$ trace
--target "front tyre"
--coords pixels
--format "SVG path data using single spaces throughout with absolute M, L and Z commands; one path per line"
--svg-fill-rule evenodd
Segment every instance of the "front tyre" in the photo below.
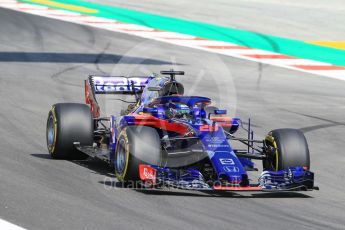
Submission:
M 131 183 L 135 186 L 140 179 L 139 170 L 139 164 L 145 164 L 161 166 L 162 164 L 162 155 L 159 135 L 155 129 L 150 127 L 144 126 L 127 126 L 119 135 L 115 156 L 115 171 L 116 177 L 120 182 L 124 182 L 129 185 Z
M 266 144 L 270 150 L 268 159 L 263 161 L 263 166 L 264 170 L 270 170 L 277 171 L 289 168 L 290 167 L 303 167 L 309 170 L 310 168 L 310 155 L 308 145 L 306 139 L 304 135 L 300 130 L 294 129 L 277 129 L 272 131 L 266 136 L 265 141 Z
M 52 108 L 48 114 L 46 133 L 47 146 L 49 154 L 55 159 L 87 159 L 87 155 L 79 151 L 74 147 L 73 142 L 80 142 L 81 145 L 90 146 L 93 144 L 93 128 L 94 130 L 92 114 L 89 107 L 85 104 L 69 103 L 60 103 L 52 106 Z

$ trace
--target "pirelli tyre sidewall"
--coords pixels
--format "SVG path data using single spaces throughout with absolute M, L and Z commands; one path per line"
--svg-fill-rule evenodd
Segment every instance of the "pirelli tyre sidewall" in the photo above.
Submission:
M 121 131 L 117 140 L 117 147 L 115 153 L 115 173 L 116 177 L 120 182 L 133 183 L 135 186 L 139 180 L 140 181 L 139 169 L 139 165 L 142 164 L 156 165 L 161 166 L 162 164 L 162 154 L 160 140 L 158 133 L 154 128 L 146 126 L 128 126 Z
M 123 129 L 119 135 L 119 136 L 115 153 L 115 174 L 117 179 L 122 182 L 129 179 L 128 172 L 129 158 L 130 154 L 128 137 L 127 134 L 126 129 Z
M 49 111 L 47 120 L 46 135 L 47 145 L 48 151 L 52 158 L 57 159 L 86 159 L 87 155 L 79 151 L 74 147 L 73 142 L 80 142 L 81 145 L 88 146 L 92 146 L 93 142 L 93 128 L 94 130 L 93 120 L 90 109 L 87 105 L 75 103 L 60 103 L 52 106 L 52 109 Z
M 46 130 L 46 138 L 48 151 L 51 155 L 54 154 L 55 150 L 56 141 L 57 135 L 57 122 L 55 112 L 55 108 L 54 105 L 50 111 L 49 110 L 48 116 Z
M 270 147 L 272 151 L 270 154 L 269 159 L 263 161 L 263 166 L 264 170 L 270 170 L 277 171 L 289 168 L 290 167 L 302 167 L 310 169 L 310 155 L 308 146 L 307 141 L 304 135 L 300 130 L 294 129 L 277 129 L 272 131 L 266 136 L 265 141 L 266 145 Z

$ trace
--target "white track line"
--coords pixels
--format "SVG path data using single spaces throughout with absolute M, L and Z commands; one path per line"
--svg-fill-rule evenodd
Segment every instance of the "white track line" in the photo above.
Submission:
M 98 25 L 101 28 L 113 31 L 123 30 L 124 31 L 142 31 L 147 32 L 155 30 L 153 28 L 145 27 L 144 26 L 128 24 L 115 21 L 112 22 L 114 23 L 106 23 Z
M 1 219 L 0 220 L 0 229 L 7 230 L 25 230 L 25 229 L 16 225 Z
M 47 12 L 44 12 L 48 15 L 53 17 L 57 16 L 64 17 L 72 17 L 81 16 L 81 14 L 79 13 L 69 12 L 71 11 L 59 10 L 51 9 Z M 29 11 L 31 12 L 29 13 L 34 14 L 41 15 L 42 13 L 42 11 L 47 11 L 47 9 L 33 9 Z
M 21 3 L 17 3 L 17 7 L 20 9 L 25 10 L 27 10 L 25 11 L 33 9 L 38 10 L 48 10 L 48 7 L 44 6 L 33 5 L 31 4 Z

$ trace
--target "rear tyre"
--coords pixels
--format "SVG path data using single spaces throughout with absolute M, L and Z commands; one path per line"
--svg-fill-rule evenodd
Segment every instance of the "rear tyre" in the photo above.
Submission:
M 300 130 L 294 129 L 277 129 L 272 131 L 266 136 L 265 141 L 267 146 L 272 150 L 269 155 L 269 159 L 263 161 L 263 166 L 264 170 L 270 170 L 277 171 L 291 167 L 303 167 L 309 170 L 310 166 L 310 157 L 308 145 L 306 139 L 304 135 Z
M 127 126 L 119 135 L 116 152 L 115 153 L 115 172 L 117 179 L 121 182 L 125 182 L 127 185 L 132 184 L 135 186 L 140 179 L 139 170 L 139 164 L 145 164 L 161 166 L 162 164 L 162 156 L 160 140 L 159 136 L 156 130 L 153 128 L 145 126 Z
M 60 104 L 55 104 L 49 112 L 47 122 L 46 137 L 48 150 L 52 158 L 57 159 L 87 159 L 87 155 L 79 151 L 74 147 L 73 142 L 80 142 L 81 145 L 90 146 L 93 144 L 93 128 L 94 130 L 92 114 L 89 107 L 85 104 L 69 103 L 58 103 Z

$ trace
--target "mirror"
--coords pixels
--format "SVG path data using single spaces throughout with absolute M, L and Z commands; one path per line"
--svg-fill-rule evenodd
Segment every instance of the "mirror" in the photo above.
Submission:
M 222 115 L 227 114 L 227 110 L 223 109 L 216 109 L 215 111 L 214 109 L 214 114 L 218 115 Z

